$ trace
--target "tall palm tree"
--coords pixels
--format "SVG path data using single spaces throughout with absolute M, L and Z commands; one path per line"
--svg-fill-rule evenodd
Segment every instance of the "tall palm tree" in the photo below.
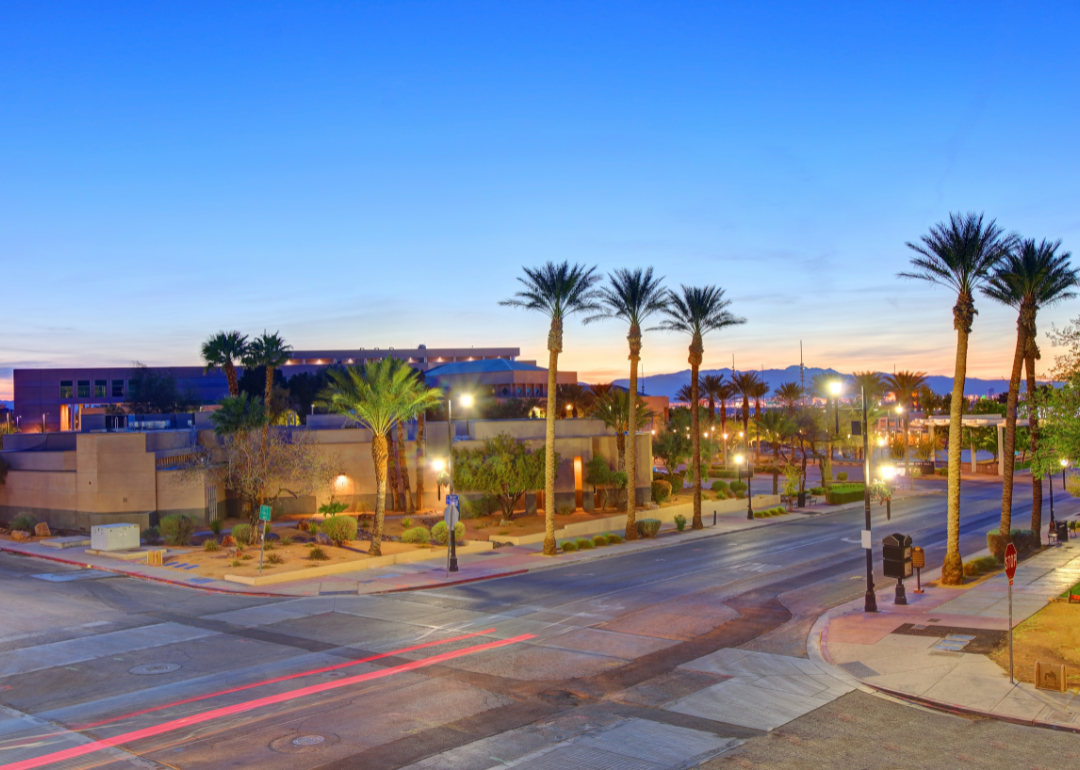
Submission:
M 614 383 L 598 383 L 587 386 L 595 402 L 595 401 L 608 395 L 614 388 Z M 586 324 L 589 320 L 591 319 L 586 319 Z
M 932 226 L 928 234 L 922 236 L 919 243 L 906 243 L 916 254 L 911 260 L 914 271 L 899 273 L 900 277 L 926 281 L 955 291 L 956 297 L 953 313 L 957 342 L 952 395 L 950 403 L 950 439 L 948 449 L 948 496 L 947 551 L 943 564 L 941 580 L 944 585 L 957 585 L 963 583 L 962 559 L 959 549 L 959 538 L 962 406 L 966 376 L 968 342 L 976 312 L 974 301 L 975 293 L 984 286 L 995 268 L 1012 247 L 1015 236 L 1006 236 L 994 220 L 984 224 L 982 215 L 970 214 L 950 214 L 949 222 Z
M 616 433 L 617 458 L 617 470 L 626 470 L 629 478 L 629 463 L 632 441 L 626 441 L 630 435 L 634 435 L 651 420 L 656 416 L 639 394 L 636 399 L 633 418 L 636 422 L 634 430 L 630 432 L 630 394 L 620 389 L 613 389 L 603 396 L 595 399 L 588 416 L 601 420 Z
M 755 431 L 758 435 L 757 452 L 757 456 L 760 457 L 761 448 L 760 445 L 760 422 L 762 414 L 762 401 L 771 389 L 760 377 L 753 387 L 752 392 L 754 400 L 754 411 Z
M 692 529 L 704 529 L 701 514 L 701 483 L 700 416 L 699 371 L 703 358 L 703 339 L 706 333 L 745 323 L 745 319 L 735 316 L 728 309 L 731 300 L 724 299 L 724 290 L 717 286 L 692 287 L 681 285 L 681 293 L 669 292 L 668 304 L 662 311 L 666 317 L 659 328 L 688 334 L 691 338 L 688 361 L 691 367 L 691 425 L 692 461 L 694 481 Z
M 868 370 L 854 372 L 852 376 L 855 392 L 859 394 L 865 394 L 868 404 L 868 409 L 871 402 L 875 402 L 885 393 L 885 381 L 880 373 Z
M 410 367 L 398 360 L 389 358 L 365 362 L 363 368 L 356 366 L 327 370 L 330 382 L 320 395 L 318 405 L 345 416 L 354 423 L 368 427 L 373 432 L 372 451 L 377 487 L 375 519 L 369 552 L 370 556 L 380 556 L 386 497 L 388 452 L 387 435 L 397 421 L 409 419 L 420 411 L 438 405 L 443 397 L 440 390 L 422 385 L 411 373 Z
M 654 277 L 652 267 L 632 270 L 619 269 L 610 274 L 608 285 L 599 289 L 597 298 L 602 311 L 586 318 L 586 324 L 601 319 L 618 319 L 629 325 L 628 336 L 630 371 L 628 392 L 635 396 L 627 399 L 628 410 L 627 424 L 634 427 L 632 434 L 646 421 L 638 419 L 639 402 L 637 381 L 642 347 L 642 324 L 651 316 L 667 308 L 668 294 L 662 285 L 663 277 Z M 637 495 L 636 490 L 637 468 L 637 454 L 636 437 L 632 435 L 626 449 L 626 466 L 629 494 L 625 532 L 625 540 L 637 540 L 636 515 Z
M 225 436 L 248 433 L 260 427 L 266 422 L 267 418 L 264 405 L 255 398 L 250 397 L 246 392 L 238 395 L 226 397 L 220 401 L 220 409 L 210 413 L 209 418 L 216 435 Z
M 1014 477 L 1017 409 L 1022 368 L 1028 358 L 1029 342 L 1036 338 L 1036 316 L 1039 309 L 1076 296 L 1079 272 L 1070 265 L 1070 252 L 1058 254 L 1061 242 L 1026 240 L 1017 243 L 999 265 L 982 291 L 985 295 L 1018 311 L 1017 339 L 1009 385 L 1003 452 L 1004 473 L 1001 518 L 999 531 L 1006 542 L 1010 542 L 1011 514 Z M 1032 530 L 1037 532 L 1041 529 L 1041 481 L 1033 476 Z M 1028 394 L 1035 394 L 1033 365 L 1029 369 Z M 1036 420 L 1032 446 L 1038 435 L 1037 418 L 1032 408 L 1032 418 Z M 1037 346 L 1032 352 L 1032 363 L 1037 354 Z
M 720 374 L 708 374 L 700 376 L 700 388 L 704 396 L 708 401 L 708 405 L 710 422 L 715 426 L 716 412 L 716 403 L 722 399 L 726 384 L 724 376 L 721 372 Z
M 269 334 L 265 332 L 247 344 L 242 360 L 245 367 L 251 368 L 262 366 L 266 368 L 266 378 L 264 402 L 269 409 L 273 387 L 273 378 L 274 370 L 284 365 L 291 357 L 292 347 L 286 344 L 279 333 Z
M 742 419 L 746 450 L 748 456 L 751 437 L 749 426 L 750 412 L 750 402 L 753 398 L 757 388 L 758 376 L 756 372 L 748 371 L 744 372 L 733 372 L 731 381 L 735 394 L 742 397 Z
M 780 385 L 776 392 L 777 397 L 784 409 L 789 415 L 794 416 L 802 399 L 805 397 L 805 392 L 802 386 L 794 382 L 787 382 Z
M 237 331 L 226 332 L 221 331 L 209 337 L 202 345 L 201 354 L 206 366 L 204 371 L 208 373 L 217 368 L 221 368 L 226 375 L 230 397 L 235 397 L 239 396 L 239 388 L 235 365 L 235 361 L 242 361 L 245 355 L 247 347 L 247 336 Z
M 926 383 L 926 373 L 907 370 L 903 370 L 891 375 L 886 375 L 885 380 L 888 387 L 895 393 L 897 401 L 903 408 L 902 416 L 905 477 L 909 479 L 909 488 L 913 488 L 913 483 L 909 471 L 909 458 L 908 445 L 911 404 L 918 391 Z
M 567 417 L 577 418 L 588 412 L 592 405 L 594 396 L 590 388 L 574 383 L 557 385 L 556 389 L 558 401 L 563 404 Z
M 693 405 L 694 389 L 693 385 L 689 383 L 680 387 L 676 394 L 677 401 L 686 402 L 690 409 Z M 698 386 L 698 392 L 700 398 L 702 387 L 699 379 Z M 700 399 L 697 405 L 700 406 Z
M 565 319 L 573 313 L 592 313 L 600 309 L 599 296 L 594 286 L 600 279 L 595 269 L 576 264 L 571 266 L 566 261 L 559 264 L 549 262 L 538 268 L 523 268 L 526 276 L 517 278 L 524 288 L 510 299 L 501 301 L 500 305 L 540 312 L 550 319 L 547 347 L 549 352 L 547 399 L 545 411 L 546 426 L 544 507 L 545 511 L 545 536 L 543 554 L 555 556 L 556 548 L 554 533 L 555 443 L 555 422 L 557 407 L 557 390 L 556 379 L 559 353 L 563 350 L 563 330 Z

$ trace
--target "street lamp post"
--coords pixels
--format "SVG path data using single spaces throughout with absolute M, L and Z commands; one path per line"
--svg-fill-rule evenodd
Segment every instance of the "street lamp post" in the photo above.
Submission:
M 864 448 L 864 530 L 862 534 L 863 540 L 862 544 L 866 552 L 866 590 L 864 598 L 864 612 L 877 612 L 876 595 L 874 590 L 870 490 L 870 458 L 866 393 L 865 385 L 861 387 L 862 402 L 862 428 Z
M 1053 473 L 1048 474 L 1050 502 L 1050 516 L 1048 540 L 1056 531 L 1056 524 L 1054 507 L 1053 484 Z M 1069 463 L 1067 459 L 1062 458 L 1060 461 L 1062 476 L 1062 489 L 1064 492 L 1065 486 L 1065 470 Z
M 880 470 L 883 481 L 887 484 L 895 478 L 896 472 L 896 468 L 891 465 L 885 465 L 880 468 Z M 891 520 L 891 495 L 892 489 L 889 490 L 889 495 L 886 499 L 887 520 Z
M 753 520 L 752 498 L 751 481 L 749 467 L 749 451 L 744 455 L 736 455 L 734 459 L 737 465 L 742 465 L 745 461 L 745 466 L 747 490 L 747 519 Z
M 449 391 L 447 391 L 447 400 L 448 446 L 447 465 L 449 477 L 448 494 L 451 495 L 455 494 L 452 452 L 453 433 L 452 410 L 452 398 Z M 449 553 L 449 563 L 448 572 L 458 572 L 458 564 L 456 552 L 456 524 L 448 525 L 448 539 L 450 544 Z M 471 405 L 473 400 L 471 395 L 466 394 L 461 397 L 462 406 L 467 408 Z

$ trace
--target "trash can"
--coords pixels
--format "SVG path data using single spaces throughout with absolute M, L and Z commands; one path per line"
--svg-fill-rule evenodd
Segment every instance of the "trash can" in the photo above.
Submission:
M 912 540 L 910 536 L 894 533 L 882 539 L 883 549 L 883 572 L 885 577 L 897 579 L 894 604 L 901 605 L 907 605 L 906 594 L 903 584 L 903 579 L 913 575 Z
M 1056 529 L 1057 541 L 1060 543 L 1067 542 L 1069 539 L 1068 523 L 1065 521 L 1056 521 Z

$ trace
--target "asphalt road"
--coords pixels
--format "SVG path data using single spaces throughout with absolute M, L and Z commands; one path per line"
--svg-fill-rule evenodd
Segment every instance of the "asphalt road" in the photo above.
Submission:
M 763 731 L 663 709 L 661 704 L 718 681 L 676 667 L 732 646 L 785 656 L 804 656 L 807 633 L 821 611 L 863 594 L 865 555 L 859 544 L 862 510 L 823 516 L 807 515 L 775 526 L 459 587 L 379 597 L 343 597 L 285 600 L 212 595 L 125 578 L 78 574 L 35 560 L 0 555 L 0 700 L 21 729 L 0 727 L 0 770 L 16 761 L 71 749 L 90 740 L 112 740 L 132 754 L 98 751 L 64 759 L 63 767 L 164 767 L 372 768 L 426 767 L 485 768 L 504 761 L 492 751 L 511 753 L 634 718 L 748 740 L 739 751 L 759 762 L 769 738 Z M 928 564 L 938 565 L 946 549 L 943 493 L 894 504 L 891 522 L 874 506 L 875 539 L 899 530 L 926 549 Z M 961 552 L 979 551 L 999 516 L 1000 485 L 987 482 L 964 483 Z M 970 722 L 929 714 L 943 740 Z M 892 581 L 884 581 L 877 566 L 879 603 L 891 602 Z M 851 694 L 830 706 L 859 713 Z M 1024 499 L 1017 500 L 1013 526 L 1025 524 Z M 1009 726 L 1036 744 L 1039 731 Z M 817 762 L 811 747 L 797 761 Z M 811 714 L 783 728 L 795 730 Z

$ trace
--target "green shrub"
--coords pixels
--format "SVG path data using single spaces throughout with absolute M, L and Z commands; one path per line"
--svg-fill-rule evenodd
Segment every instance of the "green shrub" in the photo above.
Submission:
M 254 558 L 252 554 L 251 554 L 246 553 L 241 556 L 241 559 L 246 560 L 250 560 Z
M 290 535 L 282 535 L 280 539 L 280 543 L 284 546 L 288 546 L 292 544 L 293 541 Z
M 730 486 L 727 482 L 723 481 L 714 481 L 711 486 L 711 490 L 718 493 L 721 492 L 726 492 L 730 491 Z
M 672 496 L 678 496 L 682 491 L 684 487 L 684 475 L 672 474 L 670 477 L 670 481 L 672 488 Z
M 567 553 L 574 552 L 578 550 L 577 544 L 573 541 L 566 541 L 561 544 L 562 551 Z
M 241 560 L 237 559 L 232 559 L 230 562 L 230 566 L 234 568 L 236 568 L 242 566 Z
M 459 507 L 461 519 L 469 519 L 485 516 L 500 510 L 497 500 L 488 496 L 484 496 L 474 500 L 462 499 Z
M 865 486 L 861 483 L 851 483 L 849 484 L 835 484 L 828 487 L 826 493 L 826 499 L 829 504 L 840 504 L 859 501 L 865 499 Z
M 731 482 L 729 486 L 730 490 L 738 496 L 744 494 L 749 486 L 745 482 L 738 480 Z
M 612 533 L 607 535 L 609 545 L 614 545 L 623 543 L 623 536 L 616 533 Z
M 220 547 L 219 543 L 214 539 L 209 539 L 204 542 L 203 547 L 205 551 L 210 552 L 218 551 Z
M 156 544 L 160 539 L 160 532 L 158 527 L 153 526 L 144 530 L 139 534 L 142 541 L 148 544 Z
M 585 538 L 579 538 L 575 541 L 579 550 L 586 550 L 594 548 L 594 544 L 591 539 Z
M 12 521 L 10 527 L 11 530 L 19 530 L 33 532 L 34 528 L 38 522 L 34 516 L 25 512 L 17 515 Z
M 330 558 L 320 546 L 314 545 L 309 551 L 307 558 L 312 561 L 320 561 L 327 560 Z
M 172 514 L 161 518 L 159 527 L 166 545 L 188 545 L 195 530 L 195 520 L 191 517 L 181 514 Z
M 1000 566 L 998 560 L 992 556 L 986 556 L 977 558 L 963 564 L 963 575 L 973 577 L 995 570 Z
M 346 503 L 339 501 L 333 501 L 321 505 L 318 509 L 318 513 L 328 516 L 336 516 L 337 514 L 345 512 L 348 507 Z
M 220 537 L 223 526 L 223 520 L 219 518 L 215 518 L 209 522 L 209 528 L 213 534 L 215 538 Z
M 842 482 L 848 480 L 849 476 L 846 471 L 842 471 L 836 474 L 836 479 Z
M 684 531 L 687 521 L 685 516 L 679 514 L 674 517 L 673 521 L 676 527 L 677 531 L 682 532 Z
M 251 528 L 249 524 L 243 523 L 232 526 L 231 534 L 238 546 L 245 546 L 250 544 L 251 532 Z
M 431 536 L 435 543 L 444 546 L 448 544 L 448 530 L 445 521 L 439 521 L 431 528 Z M 464 537 L 465 531 L 465 525 L 459 521 L 455 526 L 455 539 L 459 541 Z
M 560 515 L 568 516 L 573 514 L 575 510 L 574 506 L 566 505 L 565 504 L 557 507 L 556 512 Z
M 822 486 L 815 486 L 808 490 L 810 494 L 818 496 L 822 496 L 826 494 L 826 488 Z
M 653 538 L 660 530 L 662 523 L 659 519 L 646 518 L 637 520 L 636 524 L 639 536 L 646 538 Z
M 320 526 L 321 531 L 328 536 L 335 546 L 341 547 L 344 542 L 355 540 L 357 532 L 357 523 L 355 519 L 348 516 L 335 515 L 323 520 Z
M 413 528 L 413 522 L 411 518 L 405 517 L 402 521 L 403 530 L 407 530 Z
M 431 541 L 431 534 L 427 528 L 420 526 L 408 529 L 402 534 L 401 541 L 410 544 L 429 544 Z
M 275 554 L 269 555 L 266 559 L 266 563 L 272 565 L 276 565 L 285 564 L 284 560 L 281 555 Z
M 652 481 L 652 500 L 658 504 L 661 504 L 669 499 L 671 495 L 672 489 L 670 482 L 666 480 L 661 479 Z
M 943 477 L 947 477 L 948 473 L 947 467 L 944 467 L 935 469 L 935 474 Z
M 593 544 L 598 547 L 603 547 L 609 545 L 609 540 L 607 536 L 603 534 L 596 534 L 592 539 Z

